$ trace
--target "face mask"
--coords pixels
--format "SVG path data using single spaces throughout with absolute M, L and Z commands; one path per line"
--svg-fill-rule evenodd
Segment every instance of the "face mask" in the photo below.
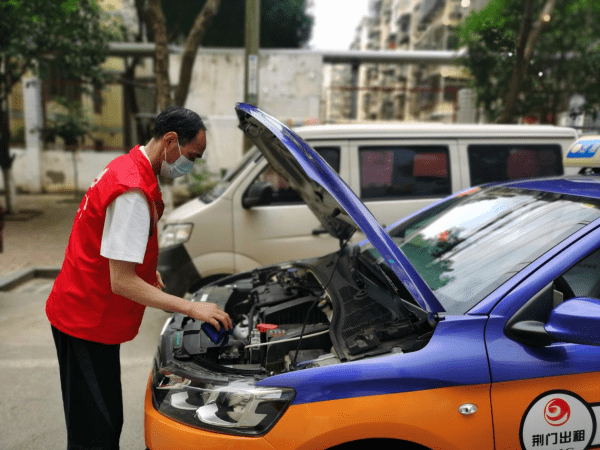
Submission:
M 166 177 L 172 178 L 176 178 L 184 175 L 188 173 L 194 166 L 194 162 L 184 157 L 181 153 L 179 142 L 177 140 L 178 148 L 180 153 L 180 157 L 176 161 L 171 164 L 167 163 L 166 158 L 166 151 L 165 154 L 165 160 L 162 162 L 161 167 L 160 174 Z

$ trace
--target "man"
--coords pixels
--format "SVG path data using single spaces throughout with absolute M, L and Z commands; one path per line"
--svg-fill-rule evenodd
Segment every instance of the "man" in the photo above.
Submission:
M 205 127 L 197 114 L 185 108 L 169 107 L 156 118 L 153 137 L 145 147 L 136 146 L 129 153 L 113 160 L 94 181 L 83 198 L 76 215 L 63 264 L 46 304 L 46 313 L 51 323 L 58 356 L 69 449 L 118 449 L 123 420 L 123 413 L 119 353 L 120 344 L 135 338 L 146 306 L 183 313 L 193 318 L 210 323 L 218 329 L 232 327 L 231 318 L 213 304 L 191 302 L 162 292 L 162 281 L 156 269 L 158 252 L 157 225 L 164 208 L 157 178 L 158 174 L 174 178 L 185 174 L 193 167 L 195 159 L 202 157 L 206 147 Z

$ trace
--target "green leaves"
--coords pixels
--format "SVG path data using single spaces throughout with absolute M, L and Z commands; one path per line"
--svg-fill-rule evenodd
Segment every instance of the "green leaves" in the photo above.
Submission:
M 78 9 L 79 5 L 79 0 L 66 0 L 62 2 L 60 6 L 64 13 L 68 14 L 72 13 Z
M 491 28 L 503 29 L 510 17 L 505 15 L 504 12 L 507 8 L 507 4 L 509 0 L 491 0 L 480 12 L 474 11 L 466 18 L 460 29 L 460 37 L 466 42 L 470 40 L 473 35 L 483 30 Z
M 600 103 L 600 93 L 597 87 L 600 82 L 600 2 L 587 0 L 558 0 L 549 21 L 545 23 L 535 47 L 531 61 L 527 64 L 518 99 L 517 112 L 520 116 L 535 115 L 543 121 L 556 116 L 558 112 L 567 110 L 569 98 L 576 93 L 586 96 L 588 108 Z M 491 0 L 480 12 L 471 13 L 457 31 L 461 44 L 468 47 L 469 57 L 462 60 L 473 76 L 473 85 L 478 95 L 478 101 L 484 108 L 490 120 L 494 120 L 502 109 L 502 98 L 510 87 L 512 71 L 516 63 L 515 57 L 517 41 L 524 18 L 523 0 Z M 532 21 L 538 19 L 545 1 L 536 1 Z
M 21 5 L 22 4 L 22 0 L 5 0 L 6 5 L 15 8 L 19 8 Z
M 309 0 L 261 0 L 261 36 L 260 45 L 264 48 L 297 48 L 309 41 L 312 27 L 313 18 L 305 13 Z M 245 0 L 222 0 L 217 14 L 203 40 L 202 45 L 209 47 L 244 47 L 244 26 Z M 165 15 L 170 39 L 188 35 L 195 18 L 206 0 L 160 0 Z
M 0 56 L 5 58 L 5 72 L 0 75 L 8 90 L 17 82 L 25 71 L 41 69 L 41 75 L 44 76 L 44 66 L 61 67 L 70 78 L 82 78 L 98 84 L 102 79 L 102 72 L 100 66 L 105 58 L 105 53 L 110 36 L 106 29 L 105 23 L 106 17 L 94 0 L 63 0 L 59 3 L 46 0 L 7 0 L 0 8 Z
M 95 129 L 90 119 L 84 111 L 81 104 L 78 102 L 69 103 L 66 99 L 60 98 L 55 99 L 63 108 L 63 112 L 55 112 L 52 116 L 48 117 L 44 132 L 47 137 L 52 136 L 60 136 L 64 141 L 67 146 L 76 146 L 81 138 Z
M 105 59 L 105 54 L 110 36 L 105 27 L 106 17 L 94 0 L 0 0 L 0 96 L 9 94 L 11 89 L 27 71 L 38 73 L 43 77 L 49 72 L 51 67 L 60 68 L 66 79 L 88 82 L 100 86 L 106 78 L 101 66 Z M 83 132 L 87 132 L 85 121 L 80 113 L 74 112 L 57 122 L 54 132 L 76 140 Z M 7 103 L 0 97 L 0 123 L 5 131 L 0 138 L 0 164 L 10 169 L 11 160 L 8 156 L 9 131 Z

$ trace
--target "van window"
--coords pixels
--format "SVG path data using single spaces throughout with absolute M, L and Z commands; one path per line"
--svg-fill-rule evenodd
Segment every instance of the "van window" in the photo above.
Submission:
M 477 185 L 491 182 L 506 181 L 516 179 L 559 175 L 563 174 L 561 146 L 556 144 L 538 145 L 480 145 L 469 145 L 467 149 L 468 155 L 471 185 Z
M 269 164 L 268 164 L 255 179 L 252 184 L 260 182 L 268 182 L 271 186 L 273 190 L 273 194 L 271 204 L 279 204 L 302 203 L 301 197 L 297 194 L 295 190 L 291 188 L 286 180 Z M 340 161 L 340 147 L 329 146 L 325 147 L 313 147 L 335 171 L 339 173 Z
M 444 196 L 451 193 L 451 186 L 449 164 L 449 152 L 447 146 L 382 146 L 374 147 L 359 147 L 361 199 L 417 198 L 416 197 Z
M 251 164 L 252 161 L 257 161 L 257 158 L 262 157 L 262 156 L 257 147 L 252 147 L 245 155 L 238 165 L 233 169 L 228 171 L 218 183 L 209 191 L 200 196 L 201 200 L 206 203 L 210 203 L 220 197 L 223 193 L 231 184 L 234 179 Z
M 313 148 L 337 173 L 339 173 L 340 163 L 340 148 L 333 146 L 319 146 Z

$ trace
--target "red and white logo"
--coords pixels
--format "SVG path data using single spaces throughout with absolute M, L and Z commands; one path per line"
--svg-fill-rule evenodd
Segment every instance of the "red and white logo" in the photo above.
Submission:
M 575 393 L 563 390 L 554 390 L 545 392 L 534 399 L 526 410 L 521 423 L 520 432 L 521 447 L 525 450 L 553 450 L 558 449 L 587 450 L 591 444 L 596 434 L 596 427 L 595 416 L 591 406 Z
M 571 414 L 571 410 L 568 403 L 564 400 L 560 398 L 554 398 L 545 405 L 544 412 L 544 418 L 549 425 L 554 426 L 560 426 L 565 424 L 569 419 Z

